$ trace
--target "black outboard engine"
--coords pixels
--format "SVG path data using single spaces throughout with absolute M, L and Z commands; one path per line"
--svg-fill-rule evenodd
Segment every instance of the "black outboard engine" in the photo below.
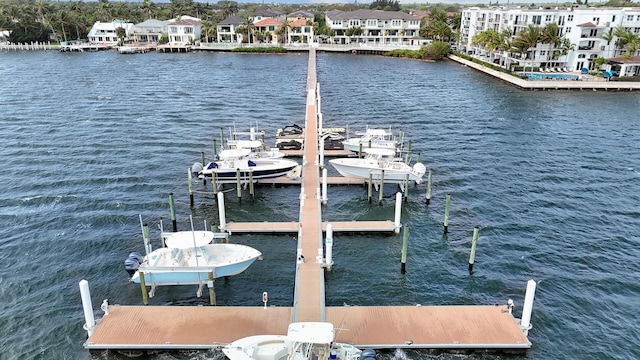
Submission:
M 376 360 L 376 353 L 374 349 L 369 348 L 362 351 L 360 355 L 360 360 Z
M 124 261 L 124 265 L 125 269 L 131 278 L 131 276 L 133 276 L 138 269 L 140 264 L 143 262 L 143 258 L 141 254 L 138 252 L 131 252 L 128 258 Z

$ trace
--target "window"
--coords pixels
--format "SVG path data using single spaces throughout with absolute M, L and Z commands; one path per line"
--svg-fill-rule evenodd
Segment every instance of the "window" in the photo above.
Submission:
M 552 20 L 552 16 L 550 15 L 546 15 L 545 20 L 546 22 L 550 22 Z
M 178 28 L 176 26 L 173 26 L 169 27 L 169 32 L 173 34 L 179 33 L 178 32 Z
M 629 21 L 633 21 L 633 17 L 635 16 L 631 15 L 627 15 L 627 19 L 625 20 Z
M 567 21 L 569 22 L 573 21 L 573 15 L 567 15 Z
M 566 33 L 570 33 L 571 31 L 571 27 L 567 27 L 566 29 Z
M 377 20 L 374 20 L 371 19 L 367 20 L 367 26 L 370 27 L 376 27 L 377 25 Z
M 195 30 L 191 27 L 185 27 L 184 29 L 184 33 L 187 34 L 192 34 L 194 31 Z
M 532 23 L 536 25 L 540 25 L 541 23 L 541 16 L 537 15 L 536 16 L 532 16 Z
M 590 32 L 590 37 L 596 37 L 597 35 L 597 29 L 591 29 Z
M 540 56 L 546 56 L 546 51 L 545 50 L 541 50 L 540 52 Z
M 594 23 L 598 24 L 599 22 L 599 17 L 595 17 L 592 19 Z
M 402 26 L 402 21 L 400 20 L 392 20 L 391 26 L 396 27 Z
M 640 28 L 639 27 L 635 27 L 633 31 L 635 33 L 639 33 L 640 32 Z
M 586 55 L 584 54 L 580 54 L 579 53 L 578 58 L 586 58 Z

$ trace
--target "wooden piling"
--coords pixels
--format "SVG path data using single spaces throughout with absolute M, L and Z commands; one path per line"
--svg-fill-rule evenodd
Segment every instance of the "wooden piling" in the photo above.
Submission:
M 430 168 L 428 171 L 427 187 L 426 194 L 426 204 L 428 205 L 430 204 L 431 194 L 432 176 L 432 171 Z
M 469 260 L 469 266 L 468 268 L 470 276 L 473 272 L 473 269 L 475 257 L 476 246 L 478 237 L 479 229 L 478 227 L 475 227 L 473 231 L 473 235 L 471 249 Z
M 206 166 L 205 159 L 205 154 L 203 150 L 201 153 L 201 164 L 204 166 L 202 167 Z
M 175 208 L 174 199 L 174 194 L 170 192 L 169 197 L 170 207 L 170 211 L 173 229 L 173 232 L 177 232 L 177 225 Z
M 405 224 L 403 227 L 403 240 L 402 245 L 401 266 L 401 274 L 405 274 L 406 272 L 406 262 L 407 254 L 408 242 L 409 230 L 407 225 Z
M 139 272 L 140 285 L 141 287 L 143 302 L 144 305 L 148 305 L 148 295 L 145 281 L 144 272 Z
M 360 141 L 359 145 L 358 154 L 358 158 L 362 158 L 363 156 L 362 157 L 363 150 L 362 152 L 363 148 L 362 150 L 362 144 Z
M 404 182 L 404 190 L 403 195 L 405 203 L 406 202 L 408 202 L 408 188 L 410 183 L 409 178 L 409 174 L 406 174 Z
M 210 304 L 215 307 L 216 303 L 215 293 L 214 284 L 214 279 L 213 272 L 208 272 L 208 284 L 210 300 Z
M 370 170 L 369 174 L 368 189 L 368 202 L 370 203 L 372 202 L 373 176 Z
M 216 139 L 213 139 L 213 150 L 214 160 L 217 155 L 217 143 Z
M 450 200 L 450 196 L 448 193 L 446 196 L 445 206 L 444 225 L 444 232 L 445 234 L 448 233 L 449 214 Z
M 218 175 L 214 172 L 212 172 L 212 186 L 214 195 L 217 195 L 218 191 L 217 176 Z
M 188 169 L 188 189 L 190 201 L 190 207 L 193 208 L 194 206 L 194 195 L 192 185 L 192 170 L 190 166 Z
M 384 179 L 385 171 L 383 170 L 381 170 L 381 174 L 379 188 L 379 198 L 378 200 L 380 205 L 382 204 L 384 185 Z
M 241 178 L 241 173 L 239 168 L 237 168 L 236 171 L 236 178 L 237 196 L 240 201 L 242 197 Z
M 254 199 L 255 199 L 254 187 L 253 176 L 253 170 L 249 171 L 249 188 L 250 194 L 253 200 Z

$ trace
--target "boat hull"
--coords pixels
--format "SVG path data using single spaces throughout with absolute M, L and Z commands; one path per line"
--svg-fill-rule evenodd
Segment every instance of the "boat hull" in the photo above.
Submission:
M 333 159 L 329 161 L 340 174 L 345 177 L 349 177 L 367 179 L 371 176 L 373 180 L 381 180 L 382 176 L 382 172 L 384 169 L 384 182 L 404 182 L 408 176 L 408 180 L 418 183 L 422 183 L 422 177 L 424 173 L 415 172 L 413 168 L 401 162 L 394 162 L 385 166 L 381 166 L 378 162 L 370 161 L 367 159 L 361 159 L 342 158 L 338 159 Z
M 240 173 L 240 180 L 244 182 L 251 180 L 256 181 L 260 179 L 271 178 L 283 176 L 298 166 L 297 162 L 291 160 L 278 158 L 270 158 L 268 159 L 242 159 L 242 161 L 231 164 L 221 161 L 215 162 L 215 167 L 210 163 L 198 174 L 199 178 L 212 178 L 214 172 L 218 183 L 231 182 L 236 183 L 238 170 Z
M 261 252 L 248 246 L 236 244 L 212 244 L 191 248 L 161 248 L 155 250 L 147 256 L 132 277 L 131 282 L 140 283 L 140 273 L 144 273 L 144 277 L 146 285 L 178 285 L 199 284 L 208 280 L 209 273 L 213 273 L 213 277 L 216 278 L 236 275 L 244 271 L 257 259 L 261 256 Z

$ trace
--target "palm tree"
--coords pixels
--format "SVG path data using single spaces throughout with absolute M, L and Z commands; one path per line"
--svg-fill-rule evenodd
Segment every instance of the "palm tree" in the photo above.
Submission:
M 238 11 L 238 6 L 237 2 L 233 1 L 221 1 L 217 3 L 220 5 L 223 17 L 225 19 L 230 16 L 236 14 Z
M 141 10 L 147 15 L 150 20 L 155 10 L 155 4 L 150 0 L 144 0 L 141 5 Z
M 541 42 L 542 36 L 541 28 L 533 25 L 534 24 L 529 24 L 527 28 L 518 32 L 518 33 L 512 43 L 514 47 L 520 51 L 522 57 L 525 62 L 525 70 L 526 68 L 526 60 L 529 49 L 535 48 L 538 45 L 537 44 Z M 533 62 L 535 55 L 535 49 L 534 49 L 532 53 L 531 60 L 531 68 L 533 68 Z
M 251 18 L 247 15 L 245 15 L 244 17 L 243 15 L 244 24 L 246 28 L 247 34 L 247 40 L 250 45 L 251 43 L 251 35 L 253 32 L 254 24 Z

